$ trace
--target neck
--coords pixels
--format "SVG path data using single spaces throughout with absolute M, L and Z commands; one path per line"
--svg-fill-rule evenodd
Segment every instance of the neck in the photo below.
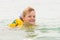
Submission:
M 24 26 L 35 26 L 29 23 L 24 23 Z

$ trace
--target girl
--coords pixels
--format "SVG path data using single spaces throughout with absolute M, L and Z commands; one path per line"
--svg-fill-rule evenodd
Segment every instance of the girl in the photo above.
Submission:
M 10 24 L 8 25 L 12 28 L 19 27 L 19 28 L 23 28 L 23 26 L 30 26 L 28 25 L 32 26 L 35 25 L 35 10 L 33 8 L 29 7 L 24 10 L 22 15 L 21 18 L 15 20 Z

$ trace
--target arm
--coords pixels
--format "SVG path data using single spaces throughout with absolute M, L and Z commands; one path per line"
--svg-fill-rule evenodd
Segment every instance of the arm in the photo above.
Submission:
M 10 29 L 11 28 L 15 28 L 17 25 L 17 23 L 15 19 L 11 24 L 9 24 Z

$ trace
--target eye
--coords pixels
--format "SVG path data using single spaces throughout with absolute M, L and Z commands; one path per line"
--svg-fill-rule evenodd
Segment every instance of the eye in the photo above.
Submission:
M 33 16 L 34 18 L 36 17 L 34 16 Z

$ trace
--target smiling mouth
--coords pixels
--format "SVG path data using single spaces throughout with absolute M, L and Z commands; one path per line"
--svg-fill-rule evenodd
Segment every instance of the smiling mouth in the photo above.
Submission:
M 35 20 L 30 20 L 30 22 L 35 22 Z

